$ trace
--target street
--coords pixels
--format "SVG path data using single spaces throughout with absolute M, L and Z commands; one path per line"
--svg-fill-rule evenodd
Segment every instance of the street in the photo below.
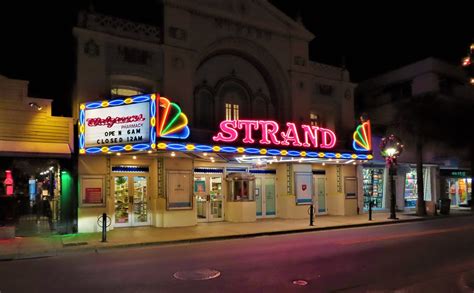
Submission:
M 0 293 L 21 292 L 294 292 L 298 291 L 315 292 L 388 292 L 399 290 L 403 292 L 474 292 L 474 225 L 472 217 L 459 217 L 403 224 L 313 232 L 232 240 L 124 249 L 112 249 L 90 253 L 81 253 L 48 258 L 0 262 Z M 203 272 L 219 271 L 220 275 L 215 278 L 206 280 L 181 280 L 172 275 L 189 277 L 192 270 Z

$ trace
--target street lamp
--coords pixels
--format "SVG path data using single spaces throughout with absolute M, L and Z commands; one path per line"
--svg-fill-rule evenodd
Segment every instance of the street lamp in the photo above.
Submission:
M 381 155 L 385 158 L 386 164 L 389 170 L 390 180 L 390 187 L 391 185 L 390 191 L 391 195 L 390 200 L 390 215 L 389 219 L 397 219 L 396 217 L 395 210 L 396 200 L 394 176 L 396 173 L 397 157 L 401 155 L 404 147 L 400 139 L 395 136 L 396 135 L 391 134 L 390 136 L 382 138 L 380 146 Z

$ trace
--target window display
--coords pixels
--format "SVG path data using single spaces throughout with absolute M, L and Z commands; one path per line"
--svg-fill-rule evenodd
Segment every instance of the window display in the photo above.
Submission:
M 384 168 L 363 168 L 363 181 L 364 203 L 364 209 L 369 210 L 369 202 L 371 198 L 373 204 L 372 208 L 380 209 L 384 208 L 384 199 L 383 184 Z
M 417 195 L 417 182 L 416 169 L 412 169 L 406 174 L 405 187 L 404 197 L 405 203 L 405 207 L 416 207 Z
M 405 207 L 412 208 L 416 207 L 417 197 L 418 199 L 417 188 L 417 174 L 416 169 L 412 168 L 406 175 L 405 184 L 404 199 L 405 203 Z M 429 167 L 423 167 L 423 181 L 424 201 L 432 201 L 431 192 L 431 173 Z
M 470 203 L 472 196 L 472 183 L 470 178 L 447 178 L 445 186 L 446 190 L 445 193 L 448 194 L 451 201 L 452 206 L 468 207 Z

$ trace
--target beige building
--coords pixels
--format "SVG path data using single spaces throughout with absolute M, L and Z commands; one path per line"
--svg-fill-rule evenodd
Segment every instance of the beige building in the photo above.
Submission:
M 23 236 L 50 233 L 54 230 L 73 232 L 64 227 L 64 219 L 72 219 L 72 202 L 63 200 L 63 192 L 61 184 L 61 172 L 66 168 L 71 172 L 71 155 L 74 151 L 74 132 L 72 117 L 56 117 L 51 114 L 51 100 L 28 97 L 28 81 L 14 80 L 0 75 L 0 179 L 2 183 L 0 187 L 0 221 L 16 228 L 16 235 Z
M 313 201 L 320 214 L 353 215 L 359 212 L 361 187 L 356 183 L 360 169 L 356 165 L 372 156 L 352 150 L 352 135 L 356 127 L 353 93 L 356 85 L 350 81 L 349 74 L 346 69 L 313 62 L 308 59 L 308 43 L 315 37 L 302 24 L 288 17 L 266 1 L 171 1 L 163 1 L 163 18 L 158 26 L 138 23 L 95 12 L 82 12 L 74 32 L 77 43 L 77 78 L 74 97 L 75 117 L 85 128 L 79 163 L 80 202 L 79 207 L 79 232 L 98 231 L 97 218 L 105 211 L 112 219 L 112 227 L 145 225 L 160 227 L 187 226 L 209 221 L 254 221 L 258 218 L 274 217 L 287 218 L 308 218 L 308 204 Z M 287 122 L 295 122 L 300 141 L 309 140 L 300 125 L 328 130 L 327 135 L 320 131 L 313 147 L 303 147 L 289 137 L 290 146 L 267 146 L 257 142 L 248 144 L 238 140 L 221 144 L 212 139 L 223 128 L 218 126 L 223 121 L 267 121 L 274 120 L 281 130 L 287 129 Z M 159 97 L 166 97 L 173 112 L 180 108 L 186 117 L 178 115 L 177 121 L 187 121 L 188 132 L 181 128 L 182 139 L 166 135 L 166 129 L 160 123 L 176 123 L 164 118 L 167 102 Z M 140 135 L 122 136 L 120 129 L 130 130 L 126 123 L 140 121 Z M 152 101 L 152 95 L 144 95 L 146 101 L 125 100 L 124 96 L 133 96 L 152 93 L 155 106 L 144 105 Z M 264 136 L 263 124 L 255 123 L 255 137 Z M 158 114 L 155 126 L 147 113 L 153 106 Z M 126 147 L 126 141 L 135 139 L 143 144 Z M 337 136 L 337 144 L 332 145 L 329 130 Z M 107 131 L 107 115 L 114 121 Z M 327 148 L 315 147 L 326 140 Z M 241 126 L 238 132 L 241 137 L 246 126 Z M 284 135 L 293 135 L 292 129 Z M 287 141 L 276 132 L 281 141 Z

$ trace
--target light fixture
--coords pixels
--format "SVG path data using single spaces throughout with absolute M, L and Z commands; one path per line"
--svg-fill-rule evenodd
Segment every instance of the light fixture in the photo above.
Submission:
M 208 156 L 208 153 L 204 152 L 203 154 L 204 156 Z
M 107 154 L 111 154 L 113 152 L 108 151 Z
M 121 153 L 117 153 L 117 156 L 121 156 Z
M 148 153 L 151 154 L 152 152 L 153 151 L 149 150 Z
M 171 155 L 173 157 L 177 156 L 176 155 L 175 152 L 172 152 Z
M 132 158 L 135 160 L 138 158 L 134 155 Z
M 323 162 L 322 165 L 325 166 L 325 162 Z
M 34 102 L 30 102 L 29 105 L 30 107 L 34 108 L 39 111 L 42 110 L 42 106 L 41 106 Z

